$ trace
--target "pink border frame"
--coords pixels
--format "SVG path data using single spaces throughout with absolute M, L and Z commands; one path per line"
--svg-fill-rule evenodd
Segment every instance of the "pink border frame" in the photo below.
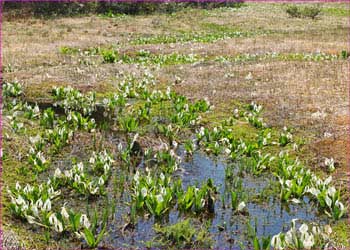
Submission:
M 2 180 L 2 152 L 2 141 L 3 137 L 2 132 L 2 85 L 3 81 L 2 54 L 2 25 L 3 3 L 6 2 L 63 2 L 61 3 L 73 2 L 72 0 L 0 0 L 0 85 L 0 124 L 0 181 Z M 218 3 L 223 2 L 240 2 L 240 0 L 98 0 L 98 2 L 126 2 L 133 3 L 131 2 L 142 3 L 146 2 L 151 3 L 188 2 L 194 2 L 198 3 L 203 2 L 214 2 Z M 243 2 L 260 3 L 349 3 L 350 5 L 350 0 L 243 0 Z M 0 249 L 2 249 L 3 238 L 2 221 L 2 195 L 0 195 Z M 349 118 L 350 116 L 350 89 L 348 94 L 349 104 Z M 74 2 L 92 2 L 92 0 L 79 0 Z M 350 31 L 349 29 L 348 38 L 350 47 Z M 0 182 L 0 194 L 2 194 L 2 186 Z M 350 160 L 347 163 L 347 168 L 350 168 Z M 350 132 L 348 138 L 350 143 Z M 349 72 L 350 72 L 350 67 L 348 68 Z M 348 220 L 350 224 L 350 217 Z M 349 22 L 350 24 L 350 17 Z

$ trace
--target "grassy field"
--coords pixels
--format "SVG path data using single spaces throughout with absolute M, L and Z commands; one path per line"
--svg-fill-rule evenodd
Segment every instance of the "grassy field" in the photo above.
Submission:
M 46 19 L 31 18 L 4 20 L 2 27 L 3 69 L 3 79 L 8 82 L 16 80 L 24 84 L 24 97 L 26 101 L 43 103 L 50 101 L 51 89 L 55 86 L 71 86 L 83 92 L 96 91 L 98 98 L 103 98 L 114 92 L 118 83 L 129 74 L 141 79 L 145 71 L 154 75 L 157 88 L 164 90 L 169 86 L 176 92 L 187 97 L 191 101 L 207 98 L 214 107 L 212 113 L 204 116 L 205 122 L 216 125 L 225 117 L 232 116 L 235 106 L 254 102 L 263 105 L 262 118 L 275 131 L 281 131 L 284 126 L 292 128 L 294 137 L 305 143 L 297 155 L 301 161 L 317 174 L 324 177 L 329 175 L 324 163 L 325 158 L 334 158 L 336 168 L 332 175 L 335 186 L 341 188 L 345 207 L 349 206 L 350 166 L 350 113 L 349 104 L 350 60 L 344 53 L 349 53 L 350 8 L 345 4 L 322 4 L 322 11 L 316 19 L 289 17 L 286 12 L 287 4 L 259 4 L 247 3 L 242 8 L 188 9 L 171 14 L 121 15 L 113 17 L 91 15 L 87 16 Z M 2 187 L 13 186 L 18 179 L 23 184 L 28 178 L 17 171 L 29 147 L 26 136 L 16 136 L 11 131 L 9 118 L 3 116 L 3 143 L 7 158 L 3 162 Z M 13 219 L 6 207 L 8 201 L 7 192 L 2 192 L 5 207 L 2 214 L 3 229 L 13 231 L 25 246 L 32 249 L 44 246 L 42 231 L 29 229 L 23 223 Z M 334 241 L 349 247 L 349 240 L 345 232 L 350 233 L 347 214 L 345 219 L 333 223 Z M 51 250 L 71 244 L 69 239 L 60 239 L 59 243 L 49 242 Z M 33 136 L 38 133 L 38 123 L 25 122 L 29 127 L 28 134 Z M 235 127 L 238 135 L 249 135 L 249 128 L 240 125 Z M 82 144 L 86 135 L 82 134 L 75 138 L 76 145 Z M 69 146 L 62 155 L 80 150 Z M 271 152 L 279 150 L 272 147 Z

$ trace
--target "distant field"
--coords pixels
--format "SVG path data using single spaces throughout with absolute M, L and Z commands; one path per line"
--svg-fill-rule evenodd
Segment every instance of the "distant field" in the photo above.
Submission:
M 331 243 L 350 247 L 347 235 L 350 231 L 347 221 L 349 209 L 341 219 L 328 218 L 319 197 L 313 201 L 305 190 L 300 196 L 292 192 L 284 201 L 284 187 L 281 183 L 283 164 L 274 159 L 264 162 L 262 156 L 268 154 L 277 158 L 281 150 L 289 150 L 291 159 L 299 158 L 301 164 L 321 178 L 333 177 L 333 184 L 340 192 L 344 206 L 349 208 L 350 152 L 350 60 L 350 10 L 348 4 L 322 4 L 320 13 L 315 19 L 290 17 L 286 12 L 287 4 L 260 4 L 246 3 L 241 8 L 187 9 L 169 14 L 127 15 L 91 15 L 45 19 L 33 18 L 2 20 L 3 80 L 8 83 L 17 81 L 23 85 L 23 93 L 16 94 L 7 89 L 8 96 L 4 96 L 3 127 L 3 229 L 11 232 L 29 249 L 41 249 L 45 244 L 57 249 L 86 246 L 86 239 L 78 240 L 71 234 L 52 233 L 50 237 L 43 227 L 26 223 L 23 213 L 16 218 L 12 215 L 7 187 L 15 187 L 17 180 L 23 187 L 28 181 L 32 185 L 46 181 L 58 167 L 65 171 L 74 155 L 78 161 L 88 162 L 92 151 L 107 149 L 116 162 L 110 164 L 113 173 L 103 175 L 107 195 L 77 195 L 79 188 L 68 189 L 69 181 L 62 185 L 60 198 L 54 198 L 53 209 L 66 205 L 80 211 L 93 204 L 100 212 L 106 207 L 105 198 L 114 201 L 117 212 L 108 219 L 107 234 L 100 245 L 107 248 L 120 247 L 170 246 L 177 247 L 249 247 L 257 239 L 262 243 L 264 238 L 290 228 L 288 219 L 300 216 L 303 222 L 318 221 L 332 225 Z M 176 165 L 168 154 L 158 161 L 154 179 L 159 181 L 160 169 L 174 180 L 181 176 L 183 192 L 177 191 L 175 181 L 168 187 L 174 195 L 160 218 L 148 203 L 138 208 L 134 192 L 142 190 L 132 181 L 138 168 L 142 177 L 146 156 L 142 156 L 142 163 L 130 150 L 127 161 L 123 158 L 118 144 L 133 146 L 130 142 L 136 133 L 143 154 L 148 148 L 162 148 L 164 143 L 181 157 L 183 172 L 165 167 Z M 55 143 L 49 135 L 41 149 L 49 162 L 45 169 L 35 172 L 28 161 L 29 137 L 50 134 L 47 130 L 63 125 L 58 121 L 60 116 L 70 127 L 67 113 L 73 109 L 87 119 L 74 127 L 74 136 L 61 146 L 51 150 Z M 70 86 L 87 96 L 89 91 L 94 91 L 97 104 L 92 113 L 82 111 L 85 103 L 78 103 L 79 108 L 64 104 L 67 93 L 52 95 L 52 87 Z M 191 185 L 203 187 L 205 207 L 188 213 L 181 201 Z M 232 190 L 239 188 L 235 176 L 240 177 L 242 193 L 237 199 L 246 203 L 245 212 L 235 211 Z M 31 105 L 37 103 L 41 109 L 38 115 L 26 116 L 27 110 L 12 103 L 14 99 Z M 175 241 L 168 233 L 178 234 L 183 227 L 193 242 Z M 210 130 L 217 126 L 220 131 L 198 140 L 202 125 Z M 263 220 L 269 213 L 269 206 L 276 213 L 282 213 L 277 222 Z M 51 121 L 42 121 L 46 107 L 52 107 L 55 113 Z M 184 155 L 191 150 L 191 140 L 198 138 L 197 147 L 188 159 Z M 335 171 L 330 171 L 324 158 L 334 158 Z M 258 141 L 270 132 L 271 144 L 263 145 Z M 285 125 L 293 136 L 292 140 L 283 137 L 286 133 Z M 104 98 L 118 102 L 112 109 Z M 292 198 L 301 200 L 302 206 L 290 202 Z M 253 149 L 242 150 L 242 141 Z M 238 166 L 256 166 L 242 171 Z M 214 202 L 215 212 L 210 211 L 210 202 Z M 92 116 L 96 121 L 95 125 L 89 124 Z M 207 181 L 211 177 L 216 189 Z M 55 101 L 60 103 L 57 110 L 53 105 Z M 253 237 L 250 230 L 257 226 Z M 156 89 L 165 94 L 157 96 Z M 173 142 L 180 145 L 177 152 Z M 116 94 L 124 97 L 114 99 Z M 168 226 L 177 222 L 173 228 Z

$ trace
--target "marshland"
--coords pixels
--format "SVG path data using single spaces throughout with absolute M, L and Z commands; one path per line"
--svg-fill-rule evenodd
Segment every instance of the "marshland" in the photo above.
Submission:
M 349 55 L 350 6 L 342 3 L 302 4 L 243 3 L 199 4 L 190 3 L 144 4 L 90 2 L 86 3 L 22 3 L 4 5 L 2 32 L 2 215 L 3 247 L 9 249 L 117 249 L 211 248 L 226 249 L 345 249 L 349 247 L 349 173 L 350 160 Z

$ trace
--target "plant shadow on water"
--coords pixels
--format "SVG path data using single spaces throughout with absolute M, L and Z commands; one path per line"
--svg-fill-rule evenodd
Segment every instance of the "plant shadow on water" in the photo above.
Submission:
M 260 176 L 254 176 L 249 174 L 239 177 L 239 163 L 228 163 L 223 159 L 218 158 L 214 159 L 201 152 L 194 152 L 192 159 L 185 159 L 184 150 L 181 145 L 176 153 L 183 159 L 180 169 L 173 174 L 182 179 L 182 184 L 184 189 L 191 185 L 196 185 L 206 182 L 210 177 L 218 188 L 218 194 L 215 203 L 215 214 L 198 217 L 202 221 L 210 220 L 210 225 L 208 229 L 214 242 L 213 248 L 225 248 L 251 247 L 252 240 L 250 237 L 265 237 L 272 236 L 288 229 L 293 218 L 297 218 L 303 222 L 311 222 L 316 221 L 321 224 L 328 224 L 328 219 L 324 215 L 320 215 L 315 206 L 306 196 L 299 205 L 293 203 L 283 204 L 279 198 L 279 189 L 273 193 L 267 191 L 272 182 L 277 182 L 274 176 L 269 173 L 264 174 Z M 192 215 L 183 214 L 177 210 L 177 205 L 170 212 L 161 219 L 156 219 L 152 216 L 148 218 L 140 216 L 134 229 L 122 234 L 120 223 L 110 225 L 109 234 L 105 240 L 109 246 L 118 247 L 126 246 L 131 247 L 145 247 L 145 242 L 154 240 L 156 233 L 153 227 L 155 223 L 166 225 L 172 225 Z M 233 177 L 240 179 L 246 203 L 247 214 L 236 213 L 230 206 L 230 192 L 235 189 L 228 182 L 225 169 L 229 167 L 233 167 Z M 115 219 L 118 222 L 123 221 L 123 215 L 129 213 L 130 209 L 124 202 L 130 198 L 126 193 L 119 202 Z M 252 229 L 255 231 L 254 236 L 248 231 Z M 253 197 L 261 197 L 256 199 Z

